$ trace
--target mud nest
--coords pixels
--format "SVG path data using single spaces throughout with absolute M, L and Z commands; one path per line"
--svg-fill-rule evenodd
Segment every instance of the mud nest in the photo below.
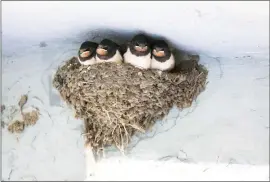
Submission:
M 207 71 L 195 59 L 181 62 L 171 73 L 163 73 L 160 75 L 157 71 L 151 70 L 141 70 L 128 64 L 123 64 L 107 63 L 88 66 L 80 65 L 75 57 L 74 57 L 59 67 L 54 77 L 53 84 L 55 88 L 59 91 L 62 98 L 75 109 L 76 117 L 84 120 L 86 143 L 91 145 L 96 153 L 108 146 L 115 146 L 123 151 L 126 148 L 135 132 L 145 132 L 154 124 L 156 120 L 162 119 L 175 104 L 180 109 L 191 106 L 192 102 L 205 88 L 207 75 Z

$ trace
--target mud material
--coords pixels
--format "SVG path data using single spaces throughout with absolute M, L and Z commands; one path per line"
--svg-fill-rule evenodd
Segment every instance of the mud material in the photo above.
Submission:
M 75 57 L 69 60 L 59 67 L 55 75 L 53 82 L 54 87 L 59 91 L 61 96 L 64 101 L 73 106 L 77 117 L 84 120 L 86 143 L 91 145 L 96 153 L 102 152 L 105 146 L 116 146 L 119 150 L 124 151 L 135 132 L 145 132 L 152 127 L 156 120 L 161 119 L 167 114 L 174 104 L 180 109 L 190 107 L 193 101 L 205 88 L 207 76 L 207 70 L 198 64 L 198 56 L 190 56 L 190 60 L 185 61 L 181 61 L 175 69 L 169 73 L 164 72 L 160 75 L 157 71 L 151 70 L 141 70 L 128 64 L 124 64 L 105 63 L 88 66 L 80 65 Z
M 22 111 L 24 105 L 27 103 L 28 97 L 27 95 L 22 95 L 18 103 L 19 106 L 21 111 Z
M 24 113 L 22 114 L 23 116 L 23 120 L 25 124 L 25 126 L 30 126 L 35 125 L 39 118 L 39 112 L 36 110 L 32 110 L 34 111 Z
M 8 131 L 12 133 L 22 133 L 24 131 L 25 127 L 25 126 L 24 122 L 17 120 L 15 121 L 11 124 L 8 126 Z
M 4 113 L 2 112 L 6 109 L 5 105 L 1 105 L 1 113 Z
M 39 114 L 40 116 L 39 110 L 38 108 L 34 108 L 36 109 L 29 112 L 23 112 L 23 106 L 27 103 L 28 99 L 28 96 L 26 95 L 22 95 L 18 103 L 18 105 L 20 109 L 20 113 L 22 117 L 22 120 L 18 120 L 12 121 L 8 124 L 8 131 L 12 133 L 22 133 L 26 127 L 35 125 L 36 123 L 39 119 Z M 2 122 L 1 124 L 2 128 L 4 128 L 6 124 L 3 120 Z M 14 107 L 16 107 L 15 105 Z

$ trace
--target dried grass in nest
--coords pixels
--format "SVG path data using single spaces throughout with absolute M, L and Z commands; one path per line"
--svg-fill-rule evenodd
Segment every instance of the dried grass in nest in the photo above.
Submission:
M 174 104 L 181 109 L 190 106 L 193 100 L 204 90 L 207 76 L 207 71 L 200 66 L 196 60 L 191 60 L 181 63 L 172 73 L 164 73 L 160 76 L 157 71 L 149 70 L 141 70 L 128 64 L 118 64 L 110 63 L 98 64 L 90 66 L 83 66 L 79 64 L 76 58 L 72 58 L 57 70 L 54 79 L 53 84 L 58 90 L 62 98 L 75 109 L 77 117 L 83 119 L 85 123 L 85 131 L 86 143 L 90 143 L 94 150 L 94 152 L 98 152 L 106 146 L 114 145 L 122 151 L 126 148 L 135 132 L 145 132 L 154 124 L 156 120 L 161 119 L 167 114 Z

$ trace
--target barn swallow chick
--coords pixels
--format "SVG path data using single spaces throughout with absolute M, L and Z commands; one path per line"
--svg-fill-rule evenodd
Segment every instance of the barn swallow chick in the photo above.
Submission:
M 175 66 L 175 60 L 174 56 L 171 51 L 167 43 L 163 40 L 156 40 L 152 47 L 151 64 L 151 69 L 154 69 L 162 71 L 168 71 L 172 70 Z M 161 73 L 160 71 L 159 73 Z
M 124 54 L 124 62 L 128 63 L 132 65 L 141 69 L 149 69 L 151 64 L 151 51 L 150 44 L 148 39 L 145 35 L 141 34 L 136 34 L 138 35 L 135 35 L 127 46 L 127 48 Z
M 112 62 L 118 63 L 122 63 L 123 59 L 123 58 L 120 52 L 120 48 L 119 45 L 112 41 L 108 39 L 103 39 L 98 46 L 96 50 L 96 59 L 97 63 Z
M 96 59 L 95 57 L 96 53 L 96 49 L 98 45 L 97 43 L 88 41 L 86 41 L 82 43 L 78 52 L 78 58 L 79 62 L 83 65 L 91 65 L 96 63 Z

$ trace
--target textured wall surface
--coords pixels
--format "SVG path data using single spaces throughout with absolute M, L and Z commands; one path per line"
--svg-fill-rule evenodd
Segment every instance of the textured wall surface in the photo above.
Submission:
M 106 180 L 148 179 L 197 180 L 269 180 L 269 2 L 121 2 L 2 2 L 2 103 L 7 105 L 1 120 L 8 123 L 20 116 L 15 107 L 21 94 L 29 93 L 29 100 L 25 108 L 29 109 L 33 106 L 40 108 L 41 116 L 36 125 L 27 129 L 21 134 L 15 135 L 8 132 L 6 127 L 2 129 L 2 180 L 83 180 L 85 176 L 82 135 L 80 135 L 82 122 L 74 119 L 71 111 L 66 105 L 51 105 L 49 78 L 61 62 L 76 54 L 79 44 L 87 38 L 98 40 L 102 37 L 116 37 L 122 34 L 130 36 L 132 32 L 139 30 L 152 34 L 163 36 L 181 48 L 198 52 L 201 57 L 201 61 L 209 70 L 209 75 L 207 89 L 190 108 L 180 113 L 175 109 L 172 110 L 166 123 L 159 121 L 151 133 L 133 140 L 141 140 L 125 157 L 114 151 L 109 152 L 107 158 L 97 165 L 97 179 Z
M 256 52 L 260 52 L 268 50 L 269 30 L 269 11 L 268 2 L 197 2 L 192 2 L 94 2 L 40 2 L 36 3 L 30 2 L 8 2 L 3 4 L 3 31 L 4 35 L 15 37 L 26 38 L 31 40 L 53 38 L 58 38 L 64 35 L 68 37 L 71 33 L 85 29 L 91 29 L 99 27 L 128 30 L 140 29 L 155 34 L 161 34 L 179 45 L 197 50 L 216 53 L 229 53 L 233 52 L 242 53 L 249 51 Z

